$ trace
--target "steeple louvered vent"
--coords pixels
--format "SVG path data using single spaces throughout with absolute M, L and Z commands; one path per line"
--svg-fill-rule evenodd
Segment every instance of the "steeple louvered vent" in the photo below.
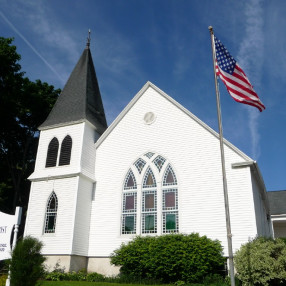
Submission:
M 59 147 L 59 142 L 57 138 L 55 137 L 54 137 L 49 144 L 47 153 L 46 164 L 45 166 L 48 167 L 52 167 L 56 166 L 57 160 L 58 151 Z
M 61 149 L 59 162 L 59 166 L 68 165 L 70 164 L 71 155 L 72 143 L 72 139 L 68 134 L 64 139 L 61 146 Z

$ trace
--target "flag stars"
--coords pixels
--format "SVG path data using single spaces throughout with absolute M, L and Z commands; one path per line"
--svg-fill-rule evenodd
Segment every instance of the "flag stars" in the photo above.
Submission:
M 228 51 L 220 41 L 215 37 L 215 44 L 216 56 L 218 64 L 222 70 L 231 74 L 233 73 L 236 62 L 233 57 L 232 57 Z

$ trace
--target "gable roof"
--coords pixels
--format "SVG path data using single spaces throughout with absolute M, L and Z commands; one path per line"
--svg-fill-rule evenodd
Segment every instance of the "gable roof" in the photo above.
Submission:
M 46 120 L 39 128 L 41 130 L 72 124 L 77 122 L 88 121 L 94 125 L 97 131 L 101 134 L 106 130 L 107 124 L 97 79 L 89 46 L 87 45 L 69 78 L 63 90 L 57 100 L 52 110 Z
M 284 191 L 273 191 L 267 192 L 270 205 L 270 209 L 271 215 L 277 215 L 286 214 L 286 190 L 282 190 Z
M 182 111 L 208 131 L 216 137 L 219 138 L 219 134 L 188 110 L 171 97 L 164 92 L 155 85 L 149 81 L 142 87 L 142 88 L 129 103 L 117 117 L 104 133 L 98 140 L 96 143 L 96 148 L 98 148 L 107 137 L 122 119 L 140 98 L 145 92 L 148 88 L 152 88 L 167 100 L 173 104 Z M 239 155 L 245 160 L 249 162 L 253 162 L 253 160 L 240 150 L 224 138 L 224 144 L 226 145 L 235 152 Z

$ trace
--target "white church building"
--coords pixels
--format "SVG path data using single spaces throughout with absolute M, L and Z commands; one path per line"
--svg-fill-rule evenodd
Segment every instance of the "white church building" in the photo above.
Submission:
M 181 233 L 188 234 L 195 232 L 221 241 L 224 249 L 224 255 L 228 256 L 225 212 L 219 142 L 218 134 L 179 103 L 150 82 L 146 83 L 109 127 L 107 125 L 99 87 L 88 43 L 62 92 L 45 122 L 39 127 L 40 133 L 39 143 L 34 173 L 28 178 L 32 181 L 24 236 L 30 235 L 44 242 L 43 253 L 47 258 L 47 264 L 52 268 L 57 263 L 67 271 L 85 269 L 109 275 L 118 274 L 118 268 L 110 265 L 109 258 L 112 252 L 122 244 L 128 242 L 138 235 L 163 235 L 169 233 Z M 226 140 L 224 142 L 233 246 L 234 252 L 251 238 L 262 235 L 272 237 L 272 227 L 267 196 L 263 180 L 256 162 Z

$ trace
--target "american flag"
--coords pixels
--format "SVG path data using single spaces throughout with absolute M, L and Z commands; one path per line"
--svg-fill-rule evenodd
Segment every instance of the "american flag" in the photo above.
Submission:
M 259 108 L 260 112 L 264 110 L 265 107 L 254 90 L 251 84 L 245 74 L 236 61 L 230 54 L 221 42 L 214 36 L 215 47 L 216 59 L 216 73 L 221 79 L 224 83 L 228 91 L 235 101 L 253 106 Z

